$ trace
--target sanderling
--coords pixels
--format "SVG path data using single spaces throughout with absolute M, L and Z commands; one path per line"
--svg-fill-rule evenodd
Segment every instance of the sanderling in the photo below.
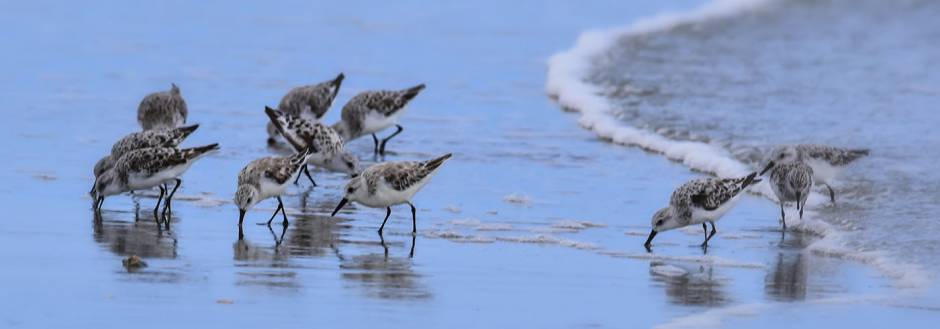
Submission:
M 714 222 L 720 219 L 736 202 L 737 198 L 747 187 L 761 181 L 755 178 L 758 174 L 754 172 L 744 177 L 724 179 L 711 178 L 695 179 L 680 186 L 672 193 L 668 207 L 658 210 L 653 216 L 651 221 L 652 229 L 644 245 L 649 252 L 652 239 L 660 232 L 701 223 L 705 234 L 705 239 L 701 246 L 706 248 L 708 242 L 717 232 Z M 706 223 L 711 223 L 711 231 L 709 234 Z
M 841 169 L 861 157 L 869 155 L 869 149 L 848 149 L 816 144 L 799 144 L 793 145 L 780 146 L 771 153 L 770 160 L 779 164 L 797 161 L 803 162 L 812 167 L 814 181 L 818 184 L 825 185 L 828 190 L 831 202 L 835 204 L 835 199 L 834 192 L 830 185 L 830 183 Z
M 185 124 L 188 115 L 188 111 L 186 103 L 181 95 L 178 87 L 172 83 L 170 91 L 158 92 L 152 93 L 144 97 L 139 106 L 137 115 L 138 121 L 143 130 L 160 129 L 171 129 Z
M 278 106 L 279 111 L 295 116 L 311 120 L 320 120 L 325 114 L 331 106 L 337 95 L 345 76 L 341 72 L 336 78 L 316 84 L 297 87 L 290 90 L 281 100 Z M 279 133 L 274 125 L 269 122 L 267 126 L 267 131 L 269 135 L 269 142 L 275 142 L 275 137 L 279 136 Z
M 416 209 L 410 200 L 430 179 L 441 165 L 452 155 L 446 154 L 440 157 L 426 161 L 389 162 L 374 165 L 363 171 L 360 175 L 353 178 L 346 184 L 344 197 L 332 213 L 333 217 L 348 201 L 354 201 L 371 208 L 387 208 L 387 213 L 378 231 L 381 236 L 385 225 L 391 213 L 391 206 L 406 203 L 411 207 L 413 222 L 413 234 L 416 234 Z
M 197 160 L 210 152 L 218 149 L 218 144 L 212 144 L 204 146 L 184 149 L 165 147 L 144 148 L 132 151 L 125 154 L 116 162 L 112 168 L 98 177 L 94 195 L 97 201 L 95 208 L 96 212 L 100 212 L 105 197 L 129 191 L 148 189 L 159 185 L 161 192 L 154 210 L 155 219 L 159 225 L 158 210 L 162 199 L 168 188 L 165 184 L 170 181 L 176 181 L 175 186 L 166 199 L 163 213 L 165 217 L 171 210 L 171 200 L 182 181 L 179 177 Z M 169 229 L 169 218 L 165 218 L 166 226 Z
M 282 224 L 286 226 L 288 222 L 281 197 L 290 183 L 292 177 L 299 176 L 301 169 L 306 164 L 307 158 L 316 151 L 312 149 L 307 149 L 301 152 L 285 157 L 266 157 L 254 160 L 244 167 L 238 175 L 238 185 L 234 200 L 239 209 L 239 239 L 243 238 L 242 229 L 242 224 L 246 211 L 259 202 L 272 197 L 277 197 L 278 207 L 267 222 L 269 226 L 278 212 L 282 213 L 284 219 Z
M 333 127 L 347 142 L 362 136 L 372 134 L 375 146 L 374 153 L 383 155 L 386 143 L 402 131 L 403 127 L 397 124 L 402 109 L 421 91 L 425 88 L 424 83 L 407 89 L 396 91 L 383 90 L 363 92 L 355 96 L 346 103 L 342 109 L 341 118 Z M 396 132 L 379 141 L 375 133 L 393 125 L 397 128 Z
M 266 107 L 265 112 L 281 134 L 299 152 L 311 146 L 317 151 L 308 158 L 308 163 L 332 171 L 350 174 L 357 174 L 358 158 L 350 152 L 345 149 L 344 141 L 334 129 L 319 122 L 309 120 Z M 305 165 L 303 172 L 316 187 L 316 185 Z
M 115 161 L 128 152 L 139 149 L 153 147 L 176 147 L 186 138 L 198 128 L 198 123 L 190 126 L 186 126 L 169 130 L 160 129 L 131 133 L 122 138 L 113 144 L 110 154 L 103 157 L 96 163 L 93 170 L 96 178 L 104 172 L 112 167 Z M 94 192 L 94 184 L 91 191 Z
M 761 172 L 761 176 L 769 170 L 772 170 L 770 177 L 770 183 L 780 205 L 781 211 L 781 222 L 784 230 L 786 230 L 784 203 L 788 201 L 795 201 L 801 220 L 810 189 L 813 184 L 813 180 L 814 172 L 812 167 L 802 162 L 794 162 L 778 163 L 771 160 Z

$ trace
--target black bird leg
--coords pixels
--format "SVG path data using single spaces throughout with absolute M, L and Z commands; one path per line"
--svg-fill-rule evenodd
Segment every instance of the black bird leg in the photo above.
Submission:
M 396 132 L 383 139 L 379 147 L 378 152 L 381 156 L 385 154 L 385 148 L 388 141 L 403 131 L 403 127 L 397 124 L 396 123 L 396 128 L 397 128 Z
M 278 206 L 275 211 L 266 223 L 267 227 L 271 225 L 271 223 L 278 213 L 280 211 L 281 211 L 282 206 L 279 202 Z M 260 226 L 260 223 L 259 224 Z
M 411 249 L 409 255 L 410 258 L 413 258 L 414 256 L 415 245 L 416 239 L 416 235 L 413 235 L 412 238 L 412 244 Z
M 781 212 L 781 221 L 784 232 L 786 229 L 785 215 L 784 206 L 784 202 L 781 200 L 780 202 L 779 200 Z
M 158 210 L 163 199 L 163 197 L 166 192 L 166 188 L 162 185 L 158 186 L 160 189 L 160 194 L 156 203 L 156 205 L 153 211 L 155 221 L 158 226 L 160 225 L 160 220 L 158 216 Z
M 374 154 L 378 154 L 379 152 L 379 140 L 375 134 L 373 132 L 372 136 L 374 143 Z
M 308 166 L 306 165 L 304 165 L 303 172 L 308 179 L 312 184 L 315 188 L 317 185 L 316 183 L 309 172 Z
M 416 235 L 416 209 L 414 205 L 409 202 L 408 203 L 411 208 L 411 211 L 413 219 L 413 230 L 412 235 Z
M 171 202 L 174 195 L 177 190 L 181 184 L 182 180 L 179 178 L 175 178 L 176 184 L 169 194 L 164 204 L 163 216 L 165 221 L 166 228 L 169 229 L 170 224 L 170 220 L 169 215 L 172 214 L 172 207 Z
M 831 202 L 834 206 L 835 202 L 835 198 L 833 189 L 827 184 L 825 184 L 825 185 L 828 190 L 830 196 Z
M 283 219 L 282 226 L 284 226 L 286 231 L 286 227 L 289 226 L 289 222 L 286 215 L 286 211 L 281 199 L 279 195 L 277 198 L 277 199 L 280 205 L 281 211 L 281 212 Z
M 378 233 L 381 237 L 382 236 L 384 227 L 391 213 L 391 208 L 389 207 L 387 207 L 387 213 L 383 222 L 378 231 Z

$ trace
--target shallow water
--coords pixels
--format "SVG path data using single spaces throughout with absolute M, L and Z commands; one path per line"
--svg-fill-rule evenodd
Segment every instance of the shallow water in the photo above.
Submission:
M 673 187 L 698 174 L 653 154 L 609 144 L 578 128 L 543 95 L 544 58 L 568 45 L 584 28 L 619 24 L 665 10 L 682 10 L 697 5 L 697 1 L 664 4 L 615 2 L 573 5 L 541 2 L 508 4 L 449 4 L 431 8 L 417 1 L 384 7 L 361 3 L 285 3 L 260 7 L 213 3 L 113 4 L 88 11 L 71 4 L 33 2 L 6 6 L 1 34 L 19 50 L 5 54 L 2 94 L 6 119 L 0 122 L 8 154 L 0 194 L 9 220 L 0 229 L 0 298 L 0 324 L 5 327 L 190 326 L 196 321 L 216 325 L 297 327 L 313 325 L 443 327 L 610 327 L 696 324 L 782 327 L 773 317 L 819 321 L 824 314 L 844 321 L 856 309 L 877 309 L 881 319 L 916 321 L 936 314 L 895 298 L 892 280 L 864 264 L 818 255 L 804 248 L 818 237 L 800 233 L 781 234 L 767 215 L 774 207 L 762 198 L 747 196 L 719 227 L 720 232 L 706 256 L 698 246 L 702 233 L 696 228 L 661 234 L 651 255 L 642 248 L 651 214 L 664 203 Z M 413 160 L 453 151 L 455 156 L 417 197 L 419 236 L 411 237 L 407 207 L 394 209 L 383 240 L 375 232 L 385 211 L 349 207 L 336 218 L 329 217 L 345 177 L 315 172 L 319 188 L 304 184 L 285 198 L 292 224 L 286 229 L 253 225 L 266 219 L 276 204 L 266 200 L 246 217 L 245 240 L 237 240 L 237 211 L 231 202 L 237 171 L 252 159 L 282 151 L 265 145 L 263 105 L 273 105 L 290 86 L 324 80 L 340 71 L 347 73 L 337 104 L 362 90 L 428 83 L 403 118 L 404 132 L 388 144 L 393 153 L 383 160 Z M 153 193 L 141 196 L 139 210 L 128 196 L 108 198 L 101 221 L 94 222 L 87 193 L 93 163 L 121 136 L 137 129 L 134 111 L 142 95 L 178 83 L 190 107 L 190 120 L 202 126 L 184 145 L 220 142 L 223 150 L 195 164 L 185 176 L 169 231 L 158 229 L 152 221 Z M 350 145 L 366 164 L 374 162 L 367 137 Z M 120 264 L 129 254 L 141 256 L 149 266 L 129 273 Z M 331 123 L 339 114 L 334 107 L 325 120 Z

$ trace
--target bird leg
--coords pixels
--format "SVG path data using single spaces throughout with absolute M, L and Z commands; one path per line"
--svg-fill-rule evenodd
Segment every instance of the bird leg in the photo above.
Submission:
M 166 188 L 162 185 L 158 186 L 160 189 L 160 194 L 156 203 L 156 205 L 153 211 L 155 221 L 158 226 L 160 225 L 160 220 L 158 216 L 158 211 L 159 207 L 164 195 L 166 192 Z
M 284 205 L 280 202 L 280 198 L 278 196 L 278 206 L 275 211 L 266 223 L 267 227 L 271 225 L 271 223 L 278 213 L 278 212 L 282 210 L 283 206 Z
M 414 205 L 409 202 L 408 203 L 411 208 L 411 211 L 413 219 L 413 230 L 412 235 L 416 235 L 416 209 Z
M 707 222 L 710 223 L 712 228 L 710 234 L 707 229 L 706 222 L 703 222 L 702 225 L 703 225 L 703 229 L 705 232 L 705 240 L 702 245 L 702 247 L 707 247 L 708 242 L 717 232 L 714 222 Z
M 416 235 L 413 235 L 412 238 L 412 244 L 411 249 L 409 255 L 410 258 L 413 258 L 414 256 L 415 245 L 416 239 Z
M 801 194 L 800 192 L 796 192 L 796 197 L 797 195 L 796 202 L 796 206 L 799 211 L 799 217 L 802 221 L 803 209 L 803 208 L 801 204 L 802 202 Z
M 403 131 L 403 127 L 400 125 L 395 124 L 397 129 L 396 132 L 383 139 L 378 150 L 379 155 L 384 155 L 385 153 L 385 148 L 388 141 Z
M 784 232 L 786 229 L 785 215 L 784 206 L 784 202 L 781 200 L 780 202 L 779 200 L 781 212 L 781 221 L 783 228 Z
M 163 216 L 165 221 L 166 228 L 169 229 L 170 223 L 169 225 L 170 220 L 169 216 L 172 212 L 172 208 L 171 204 L 172 198 L 177 190 L 181 184 L 181 178 L 175 178 L 176 184 L 169 194 L 164 204 Z
M 830 196 L 831 202 L 834 206 L 835 202 L 835 198 L 833 189 L 827 184 L 825 184 L 825 185 L 828 190 Z
M 304 165 L 303 172 L 304 174 L 312 184 L 315 188 L 317 185 L 316 183 L 309 172 L 308 166 L 306 165 Z
M 381 237 L 382 236 L 384 227 L 391 213 L 391 208 L 389 207 L 387 207 L 387 213 L 383 222 L 378 231 L 378 233 Z
M 279 195 L 277 198 L 283 219 L 282 226 L 286 227 L 289 226 L 289 222 L 286 215 L 285 207 L 284 207 L 281 199 Z
M 379 152 L 379 140 L 375 134 L 373 132 L 372 136 L 374 143 L 374 154 L 378 154 Z

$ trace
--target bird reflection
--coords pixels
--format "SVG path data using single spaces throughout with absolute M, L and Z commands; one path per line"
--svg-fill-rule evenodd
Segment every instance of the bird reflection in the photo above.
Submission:
M 281 226 L 277 232 L 271 227 L 267 227 L 273 242 L 269 244 L 257 244 L 244 239 L 238 239 L 233 245 L 233 257 L 237 262 L 236 266 L 242 269 L 236 272 L 237 276 L 236 285 L 245 286 L 259 286 L 271 288 L 298 290 L 302 287 L 297 278 L 297 274 L 288 263 L 289 254 L 281 248 L 284 234 L 289 227 Z
M 390 252 L 389 244 L 381 236 L 378 243 L 382 248 L 382 253 L 373 253 L 351 256 L 344 256 L 337 251 L 337 256 L 340 260 L 341 277 L 364 290 L 367 296 L 383 299 L 423 299 L 430 298 L 431 294 L 420 282 L 421 276 L 412 269 L 411 255 L 414 247 L 415 237 L 411 236 L 411 246 L 409 256 L 396 256 L 397 252 Z M 403 246 L 404 244 L 397 244 L 391 243 L 392 247 Z
M 300 214 L 294 216 L 295 220 L 290 227 L 285 238 L 283 247 L 286 247 L 291 256 L 300 256 L 319 257 L 332 253 L 334 247 L 338 242 L 341 232 L 350 228 L 347 220 L 339 220 L 326 216 L 310 214 Z
M 771 270 L 765 277 L 765 292 L 770 299 L 785 301 L 800 301 L 806 299 L 807 289 L 807 258 L 804 254 L 804 249 L 808 243 L 802 234 L 790 234 L 786 240 L 781 244 L 782 250 L 778 253 L 776 262 Z
M 654 260 L 650 265 L 651 280 L 665 285 L 665 289 L 669 303 L 684 305 L 717 306 L 728 304 L 730 300 L 725 291 L 725 284 L 713 274 L 714 269 L 711 265 L 691 264 L 668 264 Z M 667 274 L 653 268 L 661 266 L 668 266 L 683 270 Z
M 97 243 L 106 247 L 115 254 L 123 257 L 135 255 L 145 259 L 152 258 L 174 259 L 177 255 L 177 238 L 171 233 L 163 230 L 161 226 L 151 221 L 131 221 L 114 219 L 118 213 L 105 210 L 102 214 L 97 215 L 93 223 L 93 238 Z

